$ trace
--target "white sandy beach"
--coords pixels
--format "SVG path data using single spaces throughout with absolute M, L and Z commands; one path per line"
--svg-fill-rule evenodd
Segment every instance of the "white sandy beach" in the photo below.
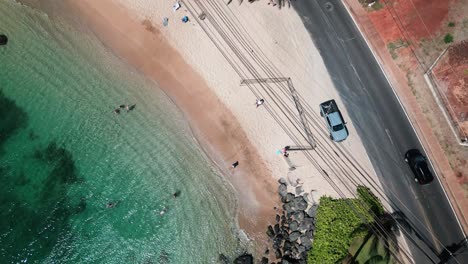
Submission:
M 351 197 L 355 183 L 346 179 L 340 173 L 347 173 L 357 178 L 360 173 L 369 174 L 378 183 L 368 157 L 326 70 L 323 62 L 300 18 L 293 9 L 286 8 L 279 10 L 262 1 L 253 4 L 245 3 L 239 6 L 235 1 L 228 6 L 220 1 L 206 1 L 203 8 L 192 1 L 181 3 L 182 7 L 175 12 L 171 9 L 174 1 L 128 0 L 67 0 L 71 6 L 101 39 L 108 46 L 120 57 L 159 83 L 165 92 L 172 98 L 185 114 L 202 146 L 234 186 L 238 193 L 240 209 L 239 224 L 258 245 L 266 245 L 265 231 L 268 224 L 274 221 L 274 206 L 279 206 L 276 180 L 284 176 L 294 183 L 300 178 L 305 192 L 312 193 L 316 202 L 322 195 Z M 254 104 L 256 97 L 246 86 L 240 86 L 241 78 L 220 50 L 242 71 L 244 77 L 254 78 L 245 65 L 252 65 L 261 77 L 268 74 L 260 65 L 260 60 L 264 61 L 268 68 L 276 72 L 274 77 L 290 77 L 304 108 L 309 114 L 309 125 L 318 146 L 317 151 L 308 151 L 316 165 L 301 152 L 291 152 L 289 158 L 296 168 L 291 172 L 284 158 L 276 151 L 287 145 L 306 145 L 305 139 L 300 136 L 302 129 L 295 105 L 290 94 L 280 91 L 287 86 L 274 85 L 264 88 L 256 84 L 253 88 L 266 103 L 257 109 Z M 325 131 L 325 124 L 318 114 L 318 105 L 322 102 L 333 98 L 337 101 L 348 124 L 350 135 L 346 141 L 336 144 L 331 141 Z M 230 29 L 221 25 L 219 29 L 225 29 L 225 39 L 232 37 L 232 44 L 240 49 L 234 55 L 232 46 L 227 45 L 213 26 L 215 21 L 231 21 Z M 318 167 L 329 172 L 330 180 L 337 184 L 342 193 L 338 193 L 324 178 Z M 236 27 L 249 42 L 243 43 L 231 33 Z M 190 11 L 200 14 L 202 9 L 208 16 L 198 23 Z M 329 168 L 329 163 L 340 161 L 343 166 L 335 170 Z M 241 164 L 233 171 L 228 168 L 237 159 Z M 202 28 L 211 32 L 217 47 Z M 162 23 L 164 17 L 170 18 L 168 26 L 164 27 Z M 181 18 L 189 15 L 189 23 L 182 23 Z M 300 141 L 294 142 L 291 137 L 298 137 Z M 347 161 L 344 156 L 353 158 Z

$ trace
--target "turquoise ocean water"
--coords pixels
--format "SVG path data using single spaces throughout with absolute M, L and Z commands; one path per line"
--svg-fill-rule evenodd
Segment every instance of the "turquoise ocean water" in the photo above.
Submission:
M 49 18 L 46 14 L 9 0 L 0 0 L 0 32 L 9 35 L 8 46 L 0 46 L 0 263 L 217 263 L 220 252 L 233 258 L 240 248 L 234 217 L 235 198 L 229 186 L 209 163 L 194 141 L 182 115 L 158 87 L 108 53 L 92 35 L 84 34 L 62 20 Z M 134 111 L 117 115 L 112 110 L 120 104 L 137 104 Z M 180 196 L 174 200 L 171 194 L 180 190 Z

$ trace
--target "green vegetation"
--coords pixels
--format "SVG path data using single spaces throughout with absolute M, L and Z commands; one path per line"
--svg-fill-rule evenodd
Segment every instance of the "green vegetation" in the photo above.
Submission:
M 316 229 L 313 249 L 309 252 L 308 263 L 313 264 L 318 263 L 323 264 L 340 262 L 345 259 L 353 259 L 356 261 L 379 256 L 379 259 L 390 259 L 389 254 L 384 250 L 374 250 L 384 246 L 371 230 L 374 226 L 375 219 L 386 215 L 382 205 L 377 197 L 366 187 L 362 186 L 357 186 L 357 199 L 333 199 L 329 197 L 324 197 L 320 198 L 320 205 L 317 211 L 316 224 Z M 360 258 L 355 257 L 349 253 L 350 245 L 355 245 L 351 252 Z
M 308 264 L 363 263 L 393 263 L 393 259 L 390 252 L 395 250 L 393 242 L 394 237 L 393 232 L 396 223 L 393 216 L 385 213 L 382 205 L 377 197 L 366 187 L 362 186 L 358 186 L 357 191 L 357 198 L 353 199 L 335 199 L 328 197 L 321 197 L 316 219 L 316 229 L 313 248 L 309 253 L 308 260 Z M 373 231 L 377 229 L 377 226 L 383 227 L 385 231 L 383 236 L 376 236 Z
M 449 33 L 447 33 L 444 38 L 444 43 L 449 44 L 447 43 L 452 43 L 454 39 L 454 37 Z
M 398 56 L 396 52 L 397 49 L 403 47 L 405 48 L 409 46 L 409 42 L 408 42 L 400 39 L 395 41 L 387 44 L 387 48 L 389 51 L 393 59 L 396 59 Z
M 455 23 L 453 22 L 449 22 L 448 25 L 448 27 L 455 27 Z
M 375 11 L 375 10 L 379 10 L 383 8 L 384 6 L 381 2 L 380 0 L 359 0 L 359 1 L 364 8 L 369 8 Z M 370 5 L 372 6 L 369 6 Z
M 351 235 L 361 224 L 361 220 L 351 208 L 350 205 L 354 199 L 333 199 L 329 197 L 322 197 L 320 200 L 320 205 L 317 212 L 316 221 L 316 231 L 314 239 L 313 249 L 309 252 L 308 263 L 312 264 L 319 263 L 327 264 L 328 263 L 333 264 L 346 257 L 348 248 L 351 243 L 353 238 Z
M 364 186 L 358 186 L 357 189 L 357 195 L 359 200 L 364 201 L 365 204 L 369 206 L 370 213 L 374 213 L 376 215 L 383 215 L 384 213 L 384 209 L 381 203 L 377 197 L 370 191 L 370 189 Z

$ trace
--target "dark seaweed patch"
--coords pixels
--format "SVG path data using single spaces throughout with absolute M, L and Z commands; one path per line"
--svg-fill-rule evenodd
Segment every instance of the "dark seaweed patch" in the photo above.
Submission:
M 86 200 L 82 199 L 78 202 L 73 202 L 67 195 L 69 188 L 77 183 L 78 177 L 76 168 L 71 153 L 53 142 L 46 147 L 35 152 L 33 156 L 40 161 L 38 171 L 48 171 L 47 175 L 41 183 L 35 197 L 27 202 L 24 199 L 24 192 L 29 189 L 23 186 L 29 183 L 27 173 L 16 173 L 14 177 L 9 176 L 16 168 L 6 168 L 0 169 L 0 179 L 6 180 L 0 187 L 0 232 L 0 260 L 4 263 L 17 263 L 26 258 L 33 263 L 43 261 L 57 245 L 64 250 L 60 254 L 66 255 L 68 247 L 63 244 L 70 242 L 70 231 L 69 220 L 72 215 L 82 212 L 86 209 Z
M 25 127 L 27 123 L 27 118 L 28 120 L 27 114 L 24 110 L 17 106 L 14 101 L 6 97 L 0 89 L 0 148 L 6 141 L 9 138 L 19 131 L 19 129 Z

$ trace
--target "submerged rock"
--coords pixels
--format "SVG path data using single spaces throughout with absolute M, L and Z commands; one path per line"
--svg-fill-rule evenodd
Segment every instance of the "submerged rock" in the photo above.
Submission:
M 234 264 L 253 264 L 253 256 L 250 254 L 244 254 L 238 257 L 234 260 Z
M 230 262 L 228 257 L 223 254 L 220 254 L 218 259 L 219 261 L 219 263 L 224 264 L 229 264 Z
M 8 39 L 6 35 L 2 34 L 0 34 L 0 45 L 6 45 L 8 41 Z

